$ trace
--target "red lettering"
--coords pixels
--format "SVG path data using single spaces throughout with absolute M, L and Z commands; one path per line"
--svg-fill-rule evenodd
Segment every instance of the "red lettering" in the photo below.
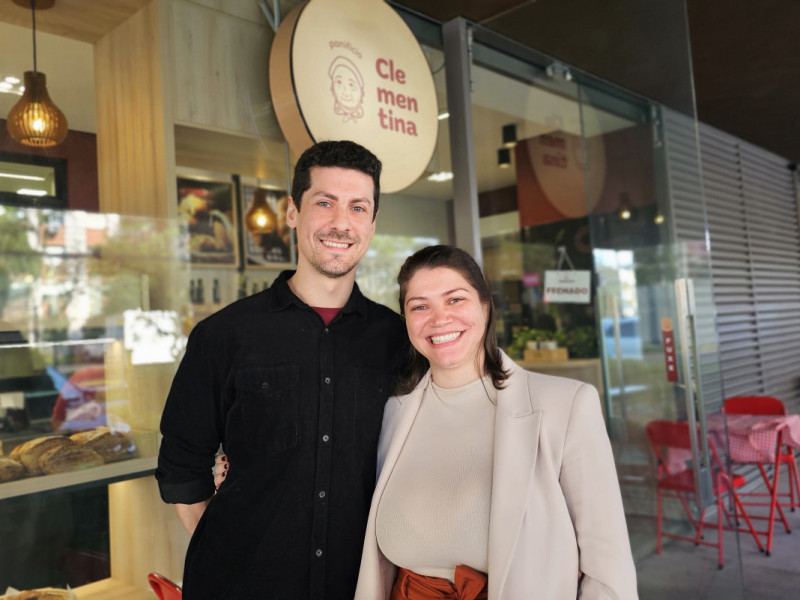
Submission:
M 378 58 L 376 62 L 376 70 L 379 76 L 384 79 L 389 79 L 389 75 L 385 73 L 381 68 L 384 67 L 388 64 L 386 60 L 382 58 Z
M 383 106 L 378 110 L 378 115 L 380 122 L 381 129 L 397 132 L 416 137 L 418 136 L 416 125 L 413 121 L 394 116 L 392 110 L 384 111 Z
M 396 82 L 400 84 L 406 84 L 406 73 L 401 69 L 396 69 L 392 60 L 387 60 L 383 58 L 378 58 L 376 61 L 376 71 L 381 78 Z M 388 67 L 388 73 L 386 68 L 386 67 Z
M 418 103 L 416 98 L 410 97 L 400 93 L 396 94 L 390 90 L 379 87 L 377 90 L 377 99 L 379 103 L 390 104 L 393 106 L 411 111 L 418 112 Z
M 548 166 L 551 166 L 561 168 L 567 168 L 567 158 L 562 155 L 553 155 L 545 153 L 543 156 L 543 163 Z

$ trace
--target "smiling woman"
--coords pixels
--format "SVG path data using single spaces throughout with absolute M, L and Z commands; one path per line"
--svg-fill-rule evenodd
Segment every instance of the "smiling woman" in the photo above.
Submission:
M 379 473 L 367 527 L 356 600 L 506 599 L 527 598 L 535 588 L 543 598 L 612 597 L 625 600 L 637 598 L 636 580 L 619 488 L 608 483 L 617 481 L 610 444 L 605 430 L 596 389 L 577 381 L 524 371 L 497 348 L 491 292 L 477 264 L 465 251 L 447 246 L 430 246 L 409 257 L 399 272 L 400 304 L 413 350 L 411 373 L 401 388 L 405 393 L 387 401 L 378 453 Z
M 433 381 L 438 385 L 450 388 L 469 383 L 482 375 L 484 329 L 488 320 L 489 305 L 461 273 L 449 267 L 420 268 L 404 286 L 405 298 L 402 309 L 405 316 L 410 340 L 415 349 L 426 358 L 430 366 Z

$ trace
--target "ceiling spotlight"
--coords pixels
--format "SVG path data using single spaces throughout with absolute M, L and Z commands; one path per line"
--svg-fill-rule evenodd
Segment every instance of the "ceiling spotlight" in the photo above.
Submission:
M 448 171 L 440 171 L 442 172 L 433 173 L 427 177 L 427 180 L 433 182 L 444 182 L 453 179 L 453 173 Z
M 501 168 L 509 168 L 511 165 L 511 154 L 509 148 L 502 147 L 504 148 L 499 148 L 497 152 L 498 156 L 498 166 Z
M 628 220 L 631 218 L 632 214 L 630 209 L 628 208 L 624 208 L 620 210 L 619 215 L 622 220 Z
M 665 217 L 661 213 L 657 213 L 654 218 L 654 220 L 655 224 L 659 225 L 663 223 L 665 221 Z
M 503 146 L 509 148 L 513 148 L 517 143 L 517 129 L 515 124 L 507 124 L 502 127 L 502 142 Z

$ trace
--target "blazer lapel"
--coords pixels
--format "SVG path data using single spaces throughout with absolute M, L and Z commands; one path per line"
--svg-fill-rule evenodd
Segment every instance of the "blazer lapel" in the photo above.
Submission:
M 533 410 L 527 378 L 523 370 L 504 356 L 504 368 L 511 371 L 506 387 L 498 392 L 498 406 L 496 416 L 493 467 L 493 478 L 490 517 L 488 566 L 489 570 L 489 598 L 500 598 L 514 554 L 528 497 L 528 490 L 537 457 L 541 412 Z
M 410 431 L 420 406 L 423 393 L 430 379 L 430 373 L 428 372 L 413 391 L 401 399 L 401 406 L 397 409 L 398 413 L 389 425 L 389 428 L 381 432 L 381 436 L 392 441 L 386 450 L 385 457 L 378 457 L 383 462 L 380 466 L 380 473 L 376 485 L 375 494 L 380 498 L 390 475 L 399 457 L 400 452 Z

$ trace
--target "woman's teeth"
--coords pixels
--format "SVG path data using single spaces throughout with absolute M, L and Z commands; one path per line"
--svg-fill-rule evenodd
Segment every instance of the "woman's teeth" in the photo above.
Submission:
M 462 332 L 454 332 L 451 333 L 440 335 L 431 336 L 430 339 L 433 344 L 436 345 L 452 341 L 460 337 Z

